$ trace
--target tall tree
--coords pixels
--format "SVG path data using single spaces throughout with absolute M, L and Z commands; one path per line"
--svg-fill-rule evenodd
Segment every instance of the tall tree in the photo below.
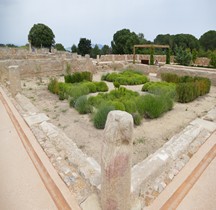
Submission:
M 177 34 L 173 36 L 173 44 L 172 48 L 174 52 L 174 48 L 178 48 L 180 47 L 185 50 L 186 49 L 190 49 L 191 53 L 193 49 L 194 49 L 198 50 L 199 48 L 199 42 L 197 38 L 190 34 Z
M 212 30 L 211 30 L 207 32 L 202 35 L 199 40 L 200 44 L 203 48 L 203 49 L 207 51 L 208 50 L 212 50 L 212 51 L 216 50 L 216 31 Z
M 98 56 L 96 55 L 101 55 L 101 51 L 98 46 L 97 44 L 93 47 L 95 48 L 92 48 L 91 52 L 91 56 L 92 58 L 96 58 Z
M 128 29 L 123 29 L 121 30 L 116 32 L 113 37 L 113 41 L 111 43 L 112 48 L 112 52 L 115 54 L 129 54 L 133 53 L 133 47 L 135 44 L 139 44 L 139 37 L 134 32 L 130 32 L 130 30 Z
M 85 38 L 81 38 L 78 45 L 78 53 L 82 55 L 83 56 L 86 54 L 90 54 L 91 52 L 92 47 L 91 46 L 91 40 Z
M 111 54 L 111 50 L 112 51 L 110 47 L 108 45 L 104 45 L 101 50 L 101 53 L 102 55 Z
M 51 48 L 55 43 L 55 39 L 54 41 L 55 36 L 52 30 L 47 26 L 41 23 L 37 23 L 39 24 L 34 24 L 34 25 L 30 30 L 28 36 L 28 40 L 31 42 L 32 46 L 36 47 L 40 47 Z
M 71 52 L 73 53 L 77 53 L 78 51 L 77 47 L 74 43 L 71 48 Z

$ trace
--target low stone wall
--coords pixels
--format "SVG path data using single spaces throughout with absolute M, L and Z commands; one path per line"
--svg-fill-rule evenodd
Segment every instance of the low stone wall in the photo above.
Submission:
M 101 62 L 116 61 L 133 61 L 133 54 L 126 54 L 124 55 L 101 55 L 100 60 Z M 136 54 L 135 57 L 136 62 L 141 62 L 141 60 L 150 60 L 150 55 Z M 165 63 L 166 61 L 166 56 L 164 55 L 154 55 L 154 60 L 158 60 L 158 62 L 160 62 Z M 174 58 L 175 57 L 171 56 L 171 62 L 174 62 Z
M 135 69 L 140 71 L 147 75 L 151 74 L 149 73 L 153 73 L 157 74 L 157 77 L 160 77 L 161 73 L 174 73 L 180 76 L 188 75 L 189 76 L 197 76 L 209 78 L 211 81 L 212 85 L 216 86 L 216 69 L 207 68 L 195 67 L 191 67 L 176 65 L 163 65 L 159 67 L 160 66 L 152 65 L 136 64 L 132 64 L 128 66 L 128 68 Z

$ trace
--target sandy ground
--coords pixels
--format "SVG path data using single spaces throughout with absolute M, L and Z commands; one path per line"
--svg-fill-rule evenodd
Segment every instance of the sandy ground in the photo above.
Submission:
M 90 115 L 80 115 L 74 108 L 70 108 L 67 100 L 59 101 L 58 96 L 51 93 L 47 90 L 47 83 L 49 82 L 49 78 L 37 78 L 39 79 L 25 80 L 22 81 L 23 94 L 28 97 L 37 108 L 42 112 L 46 113 L 52 123 L 62 129 L 77 145 L 86 154 L 95 158 L 100 164 L 100 157 L 101 145 L 103 137 L 103 130 L 99 130 L 95 129 L 91 120 Z M 175 104 L 172 110 L 166 113 L 161 117 L 153 120 L 143 119 L 142 124 L 134 128 L 134 132 L 133 165 L 145 159 L 149 155 L 153 153 L 165 143 L 174 135 L 179 132 L 193 120 L 198 117 L 201 117 L 216 105 L 216 87 L 212 86 L 210 93 L 205 96 L 200 97 L 193 102 L 185 104 L 175 103 Z M 142 85 L 136 86 L 128 86 L 127 88 L 140 92 Z M 100 80 L 102 73 L 95 74 L 93 79 L 96 81 Z M 109 88 L 113 89 L 113 83 L 108 83 Z M 62 81 L 62 78 L 58 79 Z

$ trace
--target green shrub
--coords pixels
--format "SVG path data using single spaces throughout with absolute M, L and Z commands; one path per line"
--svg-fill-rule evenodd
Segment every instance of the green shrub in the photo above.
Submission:
M 173 102 L 171 98 L 167 96 L 159 95 L 161 96 L 148 94 L 149 95 L 141 96 L 139 97 L 136 102 L 137 106 L 137 109 L 141 116 L 144 116 L 148 118 L 156 118 L 160 116 L 165 112 L 172 109 L 173 105 Z
M 116 72 L 109 74 L 109 73 L 105 75 L 102 76 L 102 79 L 111 82 L 117 82 L 121 85 L 136 85 L 143 84 L 149 81 L 148 77 L 144 75 L 139 72 L 138 72 L 131 70 L 126 70 L 122 72 L 117 74 L 118 73 L 114 73 Z
M 111 106 L 103 105 L 105 106 L 101 106 L 96 113 L 93 119 L 94 126 L 99 129 L 104 129 L 107 118 L 108 113 L 113 110 L 115 109 Z
M 75 106 L 74 106 L 77 111 L 81 114 L 86 114 L 91 112 L 91 107 L 88 102 L 87 97 L 86 95 L 82 95 L 84 96 L 80 96 L 75 102 Z
M 83 85 L 87 87 L 88 88 L 90 93 L 94 93 L 97 92 L 97 87 L 95 83 L 93 82 L 83 82 Z
M 124 100 L 123 103 L 125 107 L 125 111 L 131 114 L 136 112 L 136 104 L 134 100 L 132 100 L 126 99 L 128 100 Z
M 84 81 L 92 81 L 92 77 L 93 77 L 91 72 L 87 72 L 88 71 L 84 72 L 76 72 L 72 74 L 68 74 L 64 76 L 65 82 L 66 83 L 78 83 Z
M 179 81 L 179 76 L 177 74 L 169 73 L 161 73 L 161 77 L 162 81 L 164 81 L 174 83 L 178 83 Z
M 196 95 L 196 90 L 195 86 L 193 82 L 188 82 L 186 83 L 179 83 L 176 88 L 178 98 L 178 102 L 185 103 L 187 103 L 194 100 L 197 96 Z
M 135 125 L 140 125 L 142 120 L 142 118 L 140 114 L 138 113 L 134 113 L 132 114 L 133 120 Z
M 152 93 L 158 95 L 167 95 L 174 99 L 176 96 L 176 85 L 175 83 L 171 83 L 165 82 L 161 81 L 163 82 L 148 82 L 143 85 L 142 90 L 142 91 L 146 91 L 150 93 Z
M 55 94 L 58 94 L 59 92 L 59 86 L 58 81 L 55 77 L 54 79 L 52 78 L 49 83 L 48 86 L 48 90 L 51 92 Z
M 104 92 L 108 91 L 109 88 L 108 87 L 106 83 L 102 81 L 100 82 L 94 82 L 94 83 L 96 86 L 96 91 L 99 92 Z
M 112 101 L 111 104 L 114 108 L 116 110 L 118 110 L 125 111 L 125 107 L 123 103 L 119 101 Z
M 114 81 L 113 84 L 115 88 L 120 88 L 120 83 L 118 81 Z

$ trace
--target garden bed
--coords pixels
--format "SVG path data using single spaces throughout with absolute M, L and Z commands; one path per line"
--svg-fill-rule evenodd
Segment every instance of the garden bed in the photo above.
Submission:
M 23 94 L 31 99 L 32 103 L 42 112 L 46 113 L 49 117 L 51 122 L 64 130 L 64 131 L 84 152 L 93 157 L 100 163 L 100 157 L 101 143 L 103 139 L 103 130 L 98 130 L 94 127 L 89 115 L 81 115 L 74 109 L 69 107 L 68 100 L 60 101 L 57 95 L 50 93 L 47 88 L 49 78 L 41 78 L 43 79 L 31 80 L 23 80 L 22 82 Z M 166 142 L 175 134 L 182 130 L 189 122 L 198 117 L 200 117 L 207 113 L 207 111 L 214 107 L 216 103 L 216 88 L 212 86 L 210 93 L 204 96 L 200 97 L 194 101 L 186 104 L 175 103 L 173 109 L 160 117 L 152 120 L 148 119 L 143 119 L 142 124 L 134 128 L 134 146 L 133 165 L 141 161 L 154 152 Z M 127 86 L 128 89 L 140 92 L 143 85 L 137 85 L 135 86 Z M 100 81 L 102 73 L 94 74 L 93 81 Z M 114 89 L 112 82 L 106 82 L 110 89 Z M 59 80 L 64 81 L 63 77 Z

